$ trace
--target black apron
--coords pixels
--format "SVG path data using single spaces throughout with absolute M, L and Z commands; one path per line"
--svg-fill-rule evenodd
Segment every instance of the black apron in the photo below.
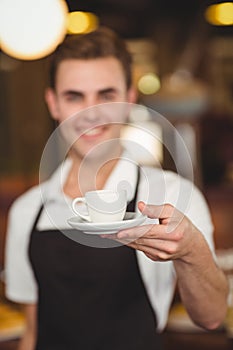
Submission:
M 148 298 L 139 270 L 135 250 L 126 246 L 119 246 L 111 249 L 103 248 L 94 248 L 75 242 L 58 230 L 37 231 L 37 223 L 43 209 L 43 205 L 34 221 L 29 244 L 29 256 L 38 286 L 38 332 L 36 350 L 160 350 L 160 336 L 156 332 L 156 319 Z M 134 199 L 127 205 L 127 211 L 135 211 L 139 179 L 139 173 Z M 87 237 L 86 233 L 74 232 Z M 97 239 L 104 240 L 99 235 Z

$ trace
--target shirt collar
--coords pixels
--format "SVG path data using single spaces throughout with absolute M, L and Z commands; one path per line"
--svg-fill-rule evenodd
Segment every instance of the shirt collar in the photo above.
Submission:
M 137 181 L 137 163 L 129 152 L 125 150 L 123 153 L 116 166 L 113 170 L 106 183 L 104 189 L 122 190 L 123 189 L 127 191 L 127 200 L 129 201 L 133 198 Z M 41 187 L 42 195 L 43 202 L 54 201 L 59 201 L 64 199 L 63 187 L 72 165 L 72 160 L 68 157 L 56 170 L 47 182 Z

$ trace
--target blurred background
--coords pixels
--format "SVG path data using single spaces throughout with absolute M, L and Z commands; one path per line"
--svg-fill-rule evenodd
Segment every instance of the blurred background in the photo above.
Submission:
M 0 268 L 3 268 L 5 239 L 8 210 L 14 199 L 27 189 L 38 182 L 38 171 L 43 148 L 54 128 L 44 101 L 44 91 L 48 83 L 48 64 L 49 56 L 64 36 L 93 30 L 100 25 L 107 26 L 115 30 L 126 40 L 134 59 L 133 75 L 139 94 L 139 103 L 159 112 L 174 125 L 184 140 L 191 156 L 194 172 L 194 181 L 205 194 L 211 210 L 215 227 L 215 242 L 221 263 L 228 273 L 233 271 L 232 257 L 233 241 L 232 229 L 233 195 L 233 26 L 233 2 L 202 0 L 83 0 L 34 1 L 24 0 L 1 0 L 0 5 L 0 142 Z M 179 162 L 182 175 L 187 176 L 175 135 L 160 129 L 155 120 L 144 115 L 135 115 L 131 122 L 138 123 L 153 133 L 161 135 L 165 143 L 175 150 L 175 157 L 171 157 L 166 147 L 148 141 L 149 152 L 154 153 L 164 168 L 176 170 L 175 163 Z M 145 132 L 141 138 L 144 144 L 147 136 Z M 144 158 L 145 163 L 151 163 L 150 159 Z M 43 42 L 46 37 L 50 43 Z M 126 130 L 129 136 L 131 130 Z M 36 48 L 37 43 L 42 45 Z

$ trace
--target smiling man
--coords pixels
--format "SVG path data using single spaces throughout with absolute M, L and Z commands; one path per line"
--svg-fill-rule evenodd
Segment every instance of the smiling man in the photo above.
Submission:
M 120 137 L 122 124 L 126 123 L 130 104 L 136 102 L 136 94 L 131 79 L 131 58 L 123 41 L 110 30 L 101 28 L 85 35 L 67 37 L 51 57 L 51 85 L 46 91 L 46 100 L 52 116 L 58 123 L 65 137 L 70 137 L 68 130 L 74 132 L 68 156 L 63 165 L 57 169 L 48 181 L 28 191 L 15 202 L 10 212 L 6 251 L 6 292 L 9 299 L 25 304 L 27 327 L 20 344 L 19 350 L 145 350 L 161 349 L 160 333 L 165 327 L 169 309 L 177 282 L 183 302 L 194 322 L 207 329 L 217 328 L 226 314 L 227 284 L 225 276 L 215 263 L 213 256 L 213 228 L 207 205 L 201 193 L 188 181 L 173 173 L 154 168 L 140 168 L 121 146 Z M 120 232 L 111 238 L 99 235 L 93 245 L 85 233 L 68 230 L 67 219 L 72 215 L 71 204 L 73 198 L 84 195 L 87 190 L 98 189 L 114 189 L 125 180 L 130 186 L 127 211 L 144 211 L 150 219 L 158 220 L 156 225 L 147 221 L 147 225 Z M 185 197 L 185 191 L 193 192 L 188 205 L 183 213 L 176 197 Z M 80 241 L 69 239 L 69 233 L 80 237 Z M 111 246 L 111 242 L 119 243 Z M 140 201 L 147 201 L 148 205 Z

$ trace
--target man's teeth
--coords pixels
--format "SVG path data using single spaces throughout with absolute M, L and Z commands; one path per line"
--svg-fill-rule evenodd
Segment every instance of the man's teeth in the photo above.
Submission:
M 99 129 L 101 128 L 96 128 L 89 130 L 83 134 L 90 136 L 99 134 L 101 130 Z

